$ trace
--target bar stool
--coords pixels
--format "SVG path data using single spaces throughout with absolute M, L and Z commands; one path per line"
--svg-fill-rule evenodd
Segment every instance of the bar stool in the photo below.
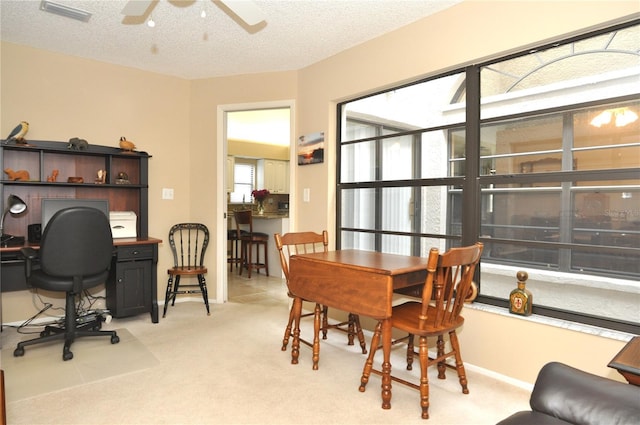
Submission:
M 230 249 L 228 252 L 228 256 L 227 261 L 230 266 L 230 271 L 233 271 L 234 263 L 237 269 L 241 263 L 241 257 L 239 251 L 241 242 L 237 228 L 233 230 L 228 230 L 227 240 L 230 242 Z M 243 230 L 241 233 L 245 233 Z
M 241 246 L 241 256 L 239 274 L 242 275 L 242 271 L 245 267 L 248 272 L 248 278 L 251 278 L 252 270 L 256 270 L 259 274 L 260 269 L 264 268 L 267 276 L 269 276 L 268 265 L 268 255 L 267 253 L 269 238 L 268 234 L 253 231 L 252 210 L 245 210 L 243 211 L 234 211 L 237 232 L 240 236 Z M 263 250 L 264 262 L 260 263 L 260 246 Z M 256 246 L 256 257 L 254 262 L 253 255 L 253 246 Z M 241 226 L 248 226 L 248 229 L 242 233 Z

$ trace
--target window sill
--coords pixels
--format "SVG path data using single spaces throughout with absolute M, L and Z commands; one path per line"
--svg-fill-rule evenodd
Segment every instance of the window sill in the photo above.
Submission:
M 518 320 L 524 320 L 565 329 L 625 342 L 630 340 L 635 335 L 628 333 L 570 321 L 533 314 L 529 316 L 521 316 L 509 313 L 508 309 L 496 306 L 474 302 L 476 303 L 466 304 L 465 308 L 492 313 L 512 318 Z

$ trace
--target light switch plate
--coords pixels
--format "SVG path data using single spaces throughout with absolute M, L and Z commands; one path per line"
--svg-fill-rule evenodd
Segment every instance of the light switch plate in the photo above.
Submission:
M 303 191 L 303 201 L 306 202 L 310 202 L 310 189 L 308 188 L 304 188 Z
M 162 199 L 173 200 L 174 198 L 174 192 L 173 188 L 163 188 L 162 191 Z

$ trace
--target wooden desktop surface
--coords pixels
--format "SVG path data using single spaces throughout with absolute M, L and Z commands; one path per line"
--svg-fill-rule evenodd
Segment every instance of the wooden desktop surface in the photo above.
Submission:
M 631 384 L 638 386 L 640 386 L 640 337 L 636 336 L 629 341 L 623 348 L 611 361 L 607 366 L 615 369 Z
M 299 323 L 303 298 L 329 307 L 373 318 L 382 321 L 383 362 L 382 367 L 382 407 L 388 410 L 391 406 L 391 366 L 390 362 L 391 340 L 391 322 L 393 290 L 424 284 L 426 276 L 427 258 L 357 250 L 341 250 L 320 253 L 293 255 L 290 259 L 289 288 L 294 297 L 295 332 L 292 347 L 292 363 L 297 363 L 299 354 Z M 314 334 L 314 355 L 319 352 L 318 336 Z
M 153 244 L 157 244 L 162 243 L 162 240 L 151 237 L 145 238 L 119 238 L 113 239 L 114 246 L 138 245 Z M 39 244 L 26 242 L 26 243 L 22 245 L 14 246 L 0 247 L 0 253 L 19 252 L 22 248 L 26 247 L 30 247 L 35 249 L 39 249 Z

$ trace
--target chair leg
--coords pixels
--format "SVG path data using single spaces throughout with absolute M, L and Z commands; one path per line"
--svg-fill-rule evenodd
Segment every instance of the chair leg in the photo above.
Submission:
M 421 415 L 422 419 L 428 419 L 429 415 L 428 411 L 429 407 L 429 393 L 428 370 L 429 357 L 428 352 L 427 338 L 422 335 L 419 339 L 419 350 L 420 372 L 420 382 L 419 386 L 420 394 L 420 403 L 422 410 Z
M 364 392 L 370 376 L 372 370 L 374 357 L 380 342 L 382 327 L 382 322 L 378 322 L 375 329 L 371 342 L 370 351 L 364 366 L 363 373 L 361 379 L 361 383 L 359 389 L 360 392 Z
M 313 352 L 312 358 L 313 362 L 313 367 L 312 365 L 313 370 L 317 370 L 319 361 L 319 352 L 320 348 L 319 337 L 321 326 L 321 309 L 320 304 L 316 303 L 314 311 L 314 329 L 313 348 L 312 352 Z
M 467 385 L 466 370 L 465 372 L 464 364 L 461 357 L 459 343 L 455 330 L 449 333 L 451 346 L 454 352 L 456 367 L 457 372 L 460 384 L 462 388 L 462 392 L 465 394 L 470 394 Z
M 246 263 L 246 243 L 245 241 L 241 241 L 241 250 L 240 248 L 241 254 L 240 261 L 240 265 L 241 266 L 237 267 L 238 273 L 240 275 L 242 275 L 243 268 L 245 267 Z
M 180 281 L 181 277 L 180 275 L 176 275 L 175 277 L 174 286 L 172 297 L 172 304 L 170 305 L 174 306 L 179 289 Z
M 414 357 L 414 336 L 413 334 L 409 334 L 407 338 L 407 350 L 406 357 L 407 363 L 406 370 L 412 370 L 412 368 Z
M 207 289 L 206 282 L 204 275 L 200 274 L 199 276 L 198 274 L 198 280 L 201 292 L 203 297 L 207 312 L 207 315 L 210 315 L 210 309 L 208 299 L 208 293 Z
M 264 260 L 265 270 L 266 276 L 269 276 L 268 257 L 267 248 L 268 250 L 268 244 L 266 241 L 263 246 L 264 248 L 264 254 L 265 262 Z
M 252 259 L 253 243 L 250 242 L 249 241 L 247 250 L 248 250 L 247 270 L 248 274 L 248 278 L 251 278 L 252 268 L 253 261 Z
M 441 359 L 443 360 L 438 361 L 437 365 L 438 373 L 438 379 L 447 379 L 445 374 L 446 370 L 446 365 L 444 356 L 445 350 L 445 344 L 443 336 L 439 335 L 437 339 L 437 358 Z
M 167 310 L 173 289 L 173 277 L 171 274 L 168 279 L 168 281 L 166 290 L 165 301 L 164 305 L 163 318 L 166 316 Z
M 286 327 L 281 349 L 282 351 L 286 351 L 289 340 L 292 334 L 292 327 L 294 319 L 294 313 L 293 304 L 290 310 L 288 322 Z
M 351 313 L 350 314 L 350 322 L 352 322 L 355 329 L 355 333 L 357 336 L 361 347 L 362 353 L 362 354 L 366 354 L 367 352 L 366 346 L 366 342 L 362 329 L 359 319 L 359 316 L 355 314 Z
M 328 324 L 328 307 L 323 305 L 322 308 L 322 339 L 325 340 L 327 339 L 327 333 L 329 325 Z

